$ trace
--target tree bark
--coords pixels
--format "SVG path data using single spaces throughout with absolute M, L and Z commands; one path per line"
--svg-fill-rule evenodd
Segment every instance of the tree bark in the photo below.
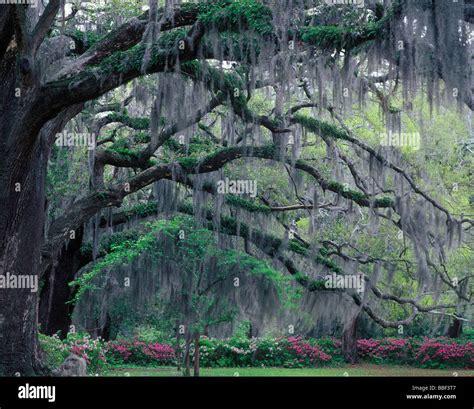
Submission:
M 448 336 L 451 338 L 458 338 L 461 336 L 463 328 L 463 323 L 462 321 L 454 318 L 448 330 Z
M 38 278 L 38 267 L 40 260 L 40 250 L 42 241 L 44 216 L 44 187 L 46 164 L 44 158 L 48 158 L 48 151 L 43 139 L 37 142 L 31 156 L 31 161 L 26 161 L 14 151 L 6 151 L 0 162 L 1 181 L 0 186 L 0 274 L 23 275 L 30 276 L 33 281 Z M 0 375 L 12 375 L 19 373 L 22 377 L 42 373 L 37 335 L 37 315 L 38 293 L 29 288 L 0 289 L 0 341 Z
M 458 297 L 458 304 L 456 310 L 456 316 L 462 317 L 465 312 L 467 307 L 466 300 L 468 300 L 469 277 L 467 277 L 461 281 L 459 288 L 457 292 Z M 462 335 L 463 329 L 463 321 L 455 318 L 452 322 L 448 330 L 448 336 L 452 338 L 458 338 Z
M 200 334 L 197 332 L 194 337 L 195 352 L 194 353 L 194 376 L 199 378 L 200 374 Z
M 179 329 L 179 325 L 177 322 L 176 331 L 176 346 L 175 351 L 177 363 L 177 371 L 180 371 L 181 369 L 181 353 L 180 336 Z
M 44 279 L 44 285 L 40 294 L 39 315 L 40 328 L 42 333 L 49 335 L 59 334 L 60 338 L 65 338 L 72 322 L 72 315 L 74 308 L 74 304 L 67 304 L 72 298 L 75 290 L 68 285 L 73 281 L 79 269 L 89 262 L 89 257 L 82 256 L 81 251 L 83 232 L 82 226 L 76 232 L 76 236 L 74 240 L 70 240 L 67 247 L 65 246 L 57 262 L 50 266 L 46 272 Z
M 185 353 L 184 366 L 185 366 L 184 371 L 184 376 L 188 376 L 187 377 L 191 376 L 190 363 L 190 352 L 191 340 L 187 335 L 186 337 L 185 349 Z
M 54 135 L 62 130 L 66 122 L 77 113 L 76 107 L 63 111 L 40 127 L 37 120 L 44 115 L 44 111 L 32 112 L 31 108 L 35 103 L 34 90 L 21 89 L 22 97 L 14 98 L 12 94 L 15 77 L 6 76 L 2 94 L 2 102 L 0 106 L 0 121 L 3 133 L 0 143 L 0 227 L 0 275 L 28 276 L 33 283 L 37 280 L 40 286 L 39 269 L 44 232 L 45 202 L 45 185 L 47 164 Z M 16 375 L 27 376 L 45 373 L 38 341 L 38 292 L 31 288 L 9 288 L 0 290 L 0 375 Z
M 344 326 L 342 337 L 342 351 L 345 362 L 352 364 L 358 363 L 357 342 L 357 325 L 359 314 L 358 312 L 357 314 L 349 323 Z

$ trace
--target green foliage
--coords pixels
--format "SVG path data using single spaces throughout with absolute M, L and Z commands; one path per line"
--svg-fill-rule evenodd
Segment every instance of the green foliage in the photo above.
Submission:
M 135 142 L 141 144 L 145 144 L 150 142 L 150 134 L 146 132 L 139 132 L 133 135 L 134 139 Z
M 236 334 L 232 338 L 225 340 L 210 339 L 206 338 L 201 341 L 201 361 L 203 366 L 208 367 L 283 367 L 292 368 L 318 366 L 322 366 L 332 359 L 324 353 L 319 346 L 295 337 L 283 338 L 264 337 L 262 338 L 248 338 L 240 334 Z
M 100 67 L 106 72 L 115 73 L 124 73 L 130 71 L 141 71 L 146 51 L 146 45 L 140 43 L 125 51 L 118 51 L 106 58 L 100 63 Z M 185 39 L 187 32 L 185 28 L 179 28 L 165 32 L 161 35 L 158 43 L 150 48 L 150 55 L 149 66 L 153 66 L 160 62 L 164 64 L 169 56 L 173 54 L 178 54 L 178 42 Z
M 126 158 L 128 158 L 134 160 L 139 158 L 139 153 L 128 148 L 118 147 L 114 147 L 113 150 L 120 155 Z
M 125 210 L 125 214 L 127 218 L 127 219 L 131 219 L 137 216 L 141 217 L 149 216 L 155 214 L 156 214 L 158 206 L 157 207 L 157 202 L 148 202 L 146 203 L 142 203 L 138 204 L 127 210 Z
M 41 347 L 45 354 L 46 364 L 51 370 L 58 368 L 71 353 L 81 357 L 86 361 L 88 373 L 93 374 L 101 372 L 105 366 L 104 343 L 101 339 L 92 339 L 88 334 L 82 333 L 68 333 L 66 339 L 62 340 L 56 335 L 52 336 L 48 336 L 40 333 L 38 336 Z
M 241 208 L 247 211 L 252 213 L 256 212 L 261 213 L 270 213 L 272 209 L 268 206 L 259 204 L 254 202 L 235 195 L 228 194 L 224 196 L 227 204 Z
M 270 35 L 273 31 L 271 10 L 262 3 L 256 0 L 218 0 L 216 1 L 203 4 L 199 19 L 204 23 L 220 30 L 233 30 L 238 31 L 244 29 L 250 29 L 262 35 Z
M 284 337 L 276 338 L 268 336 L 260 338 L 248 337 L 248 325 L 241 325 L 232 337 L 224 340 L 213 338 L 201 337 L 201 366 L 217 368 L 230 367 L 236 368 L 257 367 L 304 368 L 326 366 L 339 366 L 344 364 L 341 348 L 341 341 L 334 338 L 304 339 L 300 337 Z M 86 334 L 70 334 L 67 339 L 62 341 L 56 337 L 50 337 L 40 334 L 40 341 L 51 369 L 57 368 L 71 352 L 83 356 L 88 362 L 89 373 L 97 373 L 108 367 L 125 367 L 129 366 L 154 367 L 175 364 L 176 358 L 174 349 L 169 343 L 160 341 L 161 336 L 149 330 L 144 330 L 148 341 L 135 339 L 131 340 L 123 339 L 106 343 L 99 340 L 93 340 Z M 359 357 L 363 362 L 381 365 L 407 365 L 424 368 L 473 368 L 472 355 L 474 343 L 464 340 L 454 340 L 442 337 L 432 339 L 415 337 L 403 338 L 388 337 L 380 339 L 361 339 L 357 340 Z
M 357 191 L 355 191 L 346 187 L 341 183 L 334 181 L 330 181 L 328 184 L 328 189 L 334 191 L 341 193 L 342 195 L 351 199 L 357 202 L 361 202 L 368 199 L 366 195 L 361 192 Z
M 299 272 L 292 276 L 293 277 L 297 283 L 301 284 L 302 286 L 306 288 L 310 291 L 325 290 L 327 290 L 325 286 L 325 281 L 323 280 L 315 280 L 311 279 L 307 276 L 300 272 Z
M 101 38 L 100 34 L 90 31 L 85 32 L 76 29 L 72 31 L 67 32 L 67 36 L 81 43 L 81 51 L 86 50 L 96 44 Z
M 182 72 L 194 78 L 200 79 L 206 82 L 210 88 L 214 89 L 216 93 L 221 92 L 229 96 L 233 99 L 241 97 L 235 97 L 235 90 L 243 91 L 245 88 L 242 78 L 234 72 L 230 72 L 224 71 L 203 63 L 197 60 L 194 60 L 183 63 L 181 67 Z
M 338 127 L 327 122 L 316 119 L 303 114 L 296 114 L 293 118 L 295 122 L 301 125 L 311 132 L 315 133 L 315 134 L 336 139 L 349 140 L 349 136 L 347 135 L 346 131 Z
M 70 353 L 69 348 L 56 336 L 49 336 L 39 333 L 38 337 L 41 348 L 44 353 L 46 366 L 51 370 L 55 369 L 61 365 Z
M 302 41 L 321 48 L 326 51 L 339 50 L 343 50 L 350 51 L 370 41 L 384 38 L 389 21 L 399 9 L 399 2 L 395 1 L 391 7 L 387 9 L 385 15 L 374 18 L 370 18 L 366 21 L 359 16 L 349 13 L 341 25 L 321 25 L 301 28 L 300 35 Z
M 288 278 L 268 266 L 266 262 L 255 258 L 236 250 L 221 250 L 216 245 L 216 239 L 209 230 L 195 227 L 190 218 L 183 216 L 178 216 L 171 220 L 159 220 L 152 222 L 146 222 L 142 224 L 143 232 L 136 237 L 117 237 L 109 242 L 107 246 L 109 251 L 103 258 L 93 264 L 89 270 L 73 281 L 70 285 L 79 287 L 72 302 L 77 302 L 86 291 L 95 289 L 94 280 L 100 273 L 116 265 L 124 263 L 130 263 L 144 253 L 152 254 L 159 259 L 168 259 L 176 262 L 184 272 L 191 274 L 200 261 L 212 257 L 216 259 L 220 274 L 219 279 L 226 279 L 240 273 L 249 274 L 258 277 L 263 277 L 273 283 L 280 292 L 288 283 Z M 169 248 L 164 252 L 164 240 L 159 236 L 173 239 L 176 248 L 171 253 Z M 138 211 L 149 211 L 147 207 L 141 207 Z M 182 239 L 175 241 L 180 234 L 185 235 Z
M 326 49 L 335 49 L 340 50 L 353 48 L 357 42 L 358 38 L 357 33 L 351 31 L 346 28 L 337 26 L 317 26 L 315 27 L 310 27 L 303 29 L 301 37 L 304 42 Z
M 149 223 L 145 223 L 145 227 L 152 231 L 139 236 L 135 239 L 132 238 L 123 240 L 118 240 L 110 244 L 110 251 L 101 259 L 93 264 L 89 271 L 83 274 L 75 280 L 68 284 L 73 287 L 78 287 L 75 297 L 70 302 L 75 303 L 86 291 L 96 289 L 96 286 L 92 283 L 95 277 L 104 270 L 120 263 L 125 263 L 130 262 L 135 259 L 144 252 L 152 249 L 156 239 L 153 230 L 153 225 Z
M 134 129 L 141 130 L 145 130 L 149 129 L 150 125 L 150 118 L 141 117 L 143 118 L 135 117 L 131 117 L 126 114 L 122 113 L 111 113 L 107 116 L 113 121 L 122 123 Z
M 184 157 L 182 157 L 177 159 L 177 162 L 186 170 L 193 170 L 191 169 L 196 168 L 200 161 L 199 162 L 199 158 L 188 156 Z
M 101 256 L 109 252 L 118 245 L 126 241 L 135 240 L 139 237 L 139 231 L 135 230 L 128 230 L 121 232 L 117 232 L 103 238 L 100 244 L 98 255 Z M 92 253 L 92 242 L 85 242 L 81 247 L 81 253 L 84 255 L 88 255 Z M 126 213 L 126 218 L 131 218 L 130 214 Z
M 168 332 L 168 334 L 163 330 L 154 325 L 146 324 L 138 325 L 135 329 L 135 338 L 138 340 L 148 344 L 155 343 L 161 343 L 170 342 L 170 337 Z
M 184 163 L 186 164 L 187 159 L 191 158 L 192 160 L 196 160 L 204 157 L 211 152 L 216 150 L 215 144 L 208 138 L 196 136 L 196 137 L 191 138 L 187 144 L 182 144 L 178 143 L 175 139 L 169 139 L 165 142 L 165 146 L 176 154 L 184 156 L 184 158 L 180 157 L 177 160 L 179 161 L 184 159 Z

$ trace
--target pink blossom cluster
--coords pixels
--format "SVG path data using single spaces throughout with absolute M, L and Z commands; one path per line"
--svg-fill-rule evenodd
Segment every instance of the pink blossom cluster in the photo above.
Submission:
M 99 340 L 93 340 L 89 338 L 86 338 L 82 340 L 74 340 L 70 347 L 70 352 L 81 357 L 85 359 L 87 364 L 90 365 L 92 360 L 95 358 L 105 363 L 105 356 L 102 350 L 102 346 Z
M 153 360 L 159 361 L 161 363 L 172 363 L 175 359 L 175 351 L 169 344 L 152 343 L 148 344 L 141 341 L 136 340 L 134 341 L 124 341 L 108 342 L 106 349 L 108 353 L 117 354 L 121 357 L 124 362 L 127 362 L 132 356 L 143 355 Z
M 71 347 L 71 353 L 72 353 L 85 359 L 88 365 L 89 363 L 90 365 L 90 359 L 85 349 L 86 348 L 82 348 L 79 346 L 74 345 L 74 346 Z
M 464 344 L 460 344 L 453 342 L 440 342 L 440 340 L 433 340 L 425 338 L 415 356 L 417 359 L 421 359 L 422 363 L 432 360 L 438 360 L 454 362 L 458 362 L 469 361 L 474 364 L 474 342 L 468 342 Z
M 377 340 L 370 338 L 372 339 L 362 339 L 357 341 L 358 352 L 361 357 L 365 357 L 386 358 L 390 356 L 399 358 L 407 356 L 407 346 L 409 349 L 410 345 L 407 339 L 395 338 L 385 338 L 381 340 Z
M 110 343 L 107 348 L 107 351 L 111 351 L 110 352 L 119 354 L 125 362 L 127 361 L 132 354 L 129 349 L 129 347 L 123 344 L 120 344 Z
M 414 364 L 415 363 L 429 364 L 434 367 L 437 364 L 453 364 L 471 367 L 474 365 L 474 342 L 459 343 L 446 337 L 440 337 L 435 339 L 424 338 L 418 339 L 385 338 L 381 340 L 371 339 L 362 339 L 357 341 L 359 357 L 366 358 L 385 359 L 389 358 Z
M 156 343 L 150 344 L 141 343 L 142 349 L 144 354 L 154 359 L 158 360 L 162 362 L 172 362 L 175 358 L 175 352 L 173 348 L 169 345 Z
M 330 356 L 322 351 L 319 347 L 315 345 L 311 345 L 309 342 L 303 341 L 301 337 L 288 337 L 287 340 L 289 344 L 288 348 L 291 352 L 295 353 L 299 362 L 309 361 L 311 363 L 323 362 L 327 362 L 331 360 Z

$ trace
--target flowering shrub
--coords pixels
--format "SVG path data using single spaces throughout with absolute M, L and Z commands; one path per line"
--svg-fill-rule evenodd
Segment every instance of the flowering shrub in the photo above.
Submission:
M 87 334 L 72 334 L 70 333 L 65 341 L 70 353 L 73 353 L 85 359 L 89 373 L 98 373 L 103 369 L 105 365 L 104 342 L 101 338 L 93 339 Z
M 260 339 L 254 338 L 255 350 L 253 356 L 253 366 L 269 367 L 274 366 L 290 367 L 295 365 L 294 357 L 287 346 L 287 341 L 283 338 L 264 338 Z
M 252 366 L 256 350 L 256 338 L 249 339 L 244 337 L 240 338 L 221 340 L 204 337 L 201 340 L 200 355 L 201 365 L 211 367 L 224 367 L 247 366 Z
M 40 333 L 39 338 L 43 351 L 45 352 L 47 365 L 52 369 L 54 369 L 61 365 L 71 352 L 85 359 L 89 373 L 96 373 L 101 371 L 105 367 L 104 342 L 100 339 L 93 339 L 87 334 L 76 334 L 70 333 L 65 340 L 60 340 L 57 335 L 49 337 Z
M 202 367 L 312 367 L 330 364 L 335 365 L 343 362 L 340 340 L 332 338 L 313 339 L 305 340 L 300 337 L 274 338 L 250 338 L 240 335 L 224 340 L 201 337 L 200 360 Z M 173 347 L 165 343 L 148 343 L 136 340 L 119 340 L 105 343 L 99 339 L 92 340 L 88 335 L 75 334 L 62 341 L 57 337 L 40 336 L 41 345 L 46 353 L 48 364 L 53 368 L 59 366 L 71 352 L 83 357 L 87 361 L 89 373 L 97 373 L 104 365 L 119 366 L 128 365 L 141 366 L 176 365 L 176 355 Z M 433 368 L 474 368 L 474 342 L 469 340 L 457 341 L 444 337 L 434 339 L 424 338 L 387 338 L 380 339 L 361 339 L 357 341 L 359 357 L 365 361 L 381 364 L 404 364 L 418 367 Z M 195 351 L 191 347 L 191 358 Z
M 429 368 L 463 367 L 470 368 L 474 367 L 474 342 L 459 343 L 451 339 L 444 337 L 440 337 L 435 339 L 423 338 L 424 339 L 412 338 L 407 339 L 385 338 L 381 340 L 369 339 L 363 339 L 357 341 L 359 356 L 363 359 L 374 361 L 378 363 L 390 363 L 407 364 Z
M 243 338 L 232 338 L 224 340 L 220 340 L 204 338 L 201 343 L 201 366 L 218 367 L 248 367 L 252 366 L 265 367 L 300 367 L 320 365 L 330 361 L 331 357 L 325 353 L 316 345 L 312 345 L 308 342 L 296 337 L 288 338 L 253 338 L 249 339 Z
M 314 339 L 309 340 L 309 342 L 318 346 L 323 352 L 331 357 L 331 364 L 339 364 L 345 362 L 342 353 L 342 348 L 341 350 L 342 344 L 339 339 L 328 337 L 324 337 L 326 338 Z
M 47 336 L 40 333 L 39 336 L 39 341 L 45 357 L 47 368 L 54 369 L 60 366 L 64 361 L 70 353 L 70 349 L 68 345 L 60 339 L 57 335 L 51 336 Z
M 415 355 L 416 361 L 421 362 L 421 365 L 425 367 L 461 367 L 474 368 L 474 342 L 468 342 L 464 344 L 459 344 L 443 338 L 435 340 L 425 339 L 419 348 Z
M 328 362 L 331 360 L 331 356 L 325 353 L 316 345 L 311 345 L 309 342 L 303 341 L 301 337 L 290 337 L 285 341 L 288 343 L 287 347 L 289 351 L 293 354 L 297 362 L 303 366 L 311 366 Z
M 408 360 L 412 349 L 408 339 L 398 338 L 385 338 L 381 340 L 367 339 L 362 339 L 357 341 L 358 352 L 360 357 L 363 359 L 370 359 L 379 362 L 386 362 L 401 363 Z
M 105 354 L 108 362 L 112 365 L 129 364 L 133 364 L 141 366 L 149 366 L 172 365 L 176 362 L 175 350 L 170 345 L 157 343 L 152 343 L 148 344 L 144 342 L 136 340 L 135 341 L 121 340 L 107 343 L 105 347 Z

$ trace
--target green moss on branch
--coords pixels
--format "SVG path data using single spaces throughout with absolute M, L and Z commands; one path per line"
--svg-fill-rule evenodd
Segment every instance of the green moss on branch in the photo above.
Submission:
M 208 26 L 220 30 L 233 30 L 237 31 L 249 29 L 263 35 L 270 35 L 273 31 L 271 10 L 261 2 L 256 0 L 216 0 L 218 1 L 207 2 L 203 4 L 198 19 Z
M 269 206 L 258 204 L 250 200 L 245 199 L 235 195 L 229 194 L 225 196 L 226 203 L 232 206 L 241 208 L 251 213 L 270 213 L 271 209 Z
M 137 130 L 145 130 L 149 129 L 150 125 L 150 119 L 142 117 L 131 117 L 126 114 L 120 113 L 110 113 L 108 116 L 112 122 L 118 122 Z

